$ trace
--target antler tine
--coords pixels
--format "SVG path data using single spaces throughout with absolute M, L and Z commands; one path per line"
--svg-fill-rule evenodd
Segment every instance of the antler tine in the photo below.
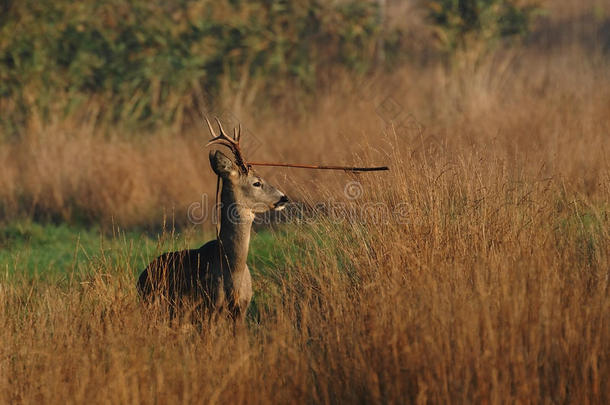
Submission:
M 230 137 L 226 135 L 226 134 L 218 118 L 214 117 L 217 123 L 220 131 L 220 135 L 216 135 L 216 134 L 213 130 L 211 125 L 206 116 L 206 121 L 211 132 L 214 137 L 205 145 L 208 146 L 215 144 L 221 144 L 230 147 L 232 150 L 238 143 Z
M 206 147 L 216 144 L 222 145 L 231 149 L 235 158 L 235 162 L 241 169 L 243 171 L 247 173 L 251 167 L 246 162 L 242 155 L 239 143 L 241 135 L 241 123 L 239 126 L 239 130 L 233 129 L 233 137 L 228 136 L 224 130 L 219 119 L 215 116 L 220 132 L 219 136 L 214 132 L 207 116 L 205 119 L 213 137 L 206 145 Z
M 220 136 L 222 136 L 224 140 L 225 139 L 229 140 L 232 143 L 234 143 L 232 139 L 228 136 L 224 130 L 220 121 L 216 116 L 215 119 L 218 125 L 220 132 Z
M 208 116 L 204 116 L 206 122 L 210 132 L 213 138 L 216 138 L 217 136 L 213 129 L 213 128 L 210 123 L 207 117 Z

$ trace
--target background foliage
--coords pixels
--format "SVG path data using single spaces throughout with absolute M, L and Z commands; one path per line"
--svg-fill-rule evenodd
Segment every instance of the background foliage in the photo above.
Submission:
M 408 46 L 400 27 L 387 27 L 377 1 L 344 0 L 340 1 L 198 0 L 137 0 L 69 1 L 4 0 L 0 26 L 0 127 L 6 133 L 18 133 L 32 115 L 39 115 L 43 118 L 74 116 L 100 124 L 116 124 L 148 128 L 152 126 L 169 125 L 180 127 L 198 118 L 198 113 L 222 99 L 230 99 L 236 109 L 244 105 L 272 106 L 288 104 L 296 109 L 309 102 L 319 89 L 325 88 L 342 72 L 363 74 L 385 66 L 384 61 L 394 60 Z M 444 47 L 455 48 L 467 33 L 475 31 L 488 32 L 484 37 L 512 34 L 526 34 L 529 24 L 530 8 L 517 6 L 516 0 L 456 1 L 442 0 L 429 3 L 430 20 L 443 34 Z
M 5 4 L 5 12 L 0 24 L 0 95 L 4 100 L 3 124 L 15 128 L 22 124 L 33 108 L 49 114 L 61 95 L 61 113 L 65 115 L 93 100 L 97 101 L 95 114 L 102 121 L 148 124 L 182 122 L 186 111 L 201 109 L 210 98 L 206 94 L 219 94 L 224 79 L 239 97 L 256 98 L 257 91 L 264 89 L 267 95 L 281 94 L 287 83 L 312 91 L 334 67 L 361 72 L 369 67 L 378 33 L 378 13 L 375 3 L 357 1 L 329 2 L 314 0 L 300 2 L 255 0 L 251 1 L 217 1 L 195 0 L 155 1 L 140 0 L 130 1 L 111 0 L 74 2 L 67 0 L 48 2 L 12 0 Z
M 451 51 L 468 46 L 475 42 L 482 42 L 486 44 L 496 42 L 500 39 L 510 37 L 523 37 L 529 33 L 534 17 L 540 10 L 536 2 L 528 2 L 512 0 L 432 0 L 427 3 L 430 19 L 436 27 L 437 36 L 444 50 Z

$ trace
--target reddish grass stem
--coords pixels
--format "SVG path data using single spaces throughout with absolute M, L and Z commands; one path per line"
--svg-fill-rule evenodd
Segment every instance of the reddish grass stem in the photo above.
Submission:
M 389 170 L 389 166 L 369 167 L 350 167 L 346 166 L 326 165 L 317 165 L 297 164 L 281 163 L 259 162 L 248 162 L 249 165 L 256 166 L 282 167 L 301 168 L 309 169 L 328 170 L 341 170 L 349 172 L 358 172 L 381 171 L 385 171 Z

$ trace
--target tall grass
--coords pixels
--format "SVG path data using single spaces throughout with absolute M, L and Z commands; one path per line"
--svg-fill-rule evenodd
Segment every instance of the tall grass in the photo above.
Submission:
M 345 80 L 335 84 L 328 94 L 320 96 L 316 110 L 304 121 L 286 121 L 283 116 L 225 115 L 227 125 L 240 121 L 246 129 L 247 156 L 251 159 L 313 163 L 352 163 L 359 159 L 382 164 L 388 151 L 396 148 L 407 156 L 436 152 L 435 158 L 454 166 L 465 153 L 477 153 L 492 160 L 504 160 L 507 169 L 526 177 L 550 177 L 570 183 L 580 192 L 594 196 L 605 187 L 608 151 L 605 140 L 610 125 L 607 120 L 610 85 L 606 56 L 579 49 L 552 51 L 541 56 L 536 48 L 500 52 L 474 63 L 464 54 L 465 61 L 448 69 L 440 66 L 426 68 L 406 67 L 390 76 L 373 77 L 359 82 Z M 0 153 L 0 218 L 20 216 L 59 220 L 112 223 L 128 226 L 157 226 L 165 217 L 174 217 L 178 223 L 186 224 L 188 207 L 195 202 L 213 202 L 215 182 L 203 146 L 210 135 L 203 126 L 180 134 L 159 132 L 154 134 L 121 133 L 99 134 L 94 129 L 69 121 L 32 119 L 24 137 L 1 144 Z M 336 176 L 308 171 L 260 169 L 261 174 L 273 178 L 297 199 L 302 197 L 302 189 L 312 190 Z M 388 143 L 395 136 L 398 144 Z
M 66 288 L 12 277 L 1 282 L 0 339 L 0 398 L 2 402 L 149 403 L 377 402 L 513 402 L 604 403 L 610 400 L 607 384 L 610 334 L 608 190 L 606 184 L 587 197 L 564 179 L 528 174 L 526 161 L 516 165 L 486 148 L 467 145 L 462 153 L 447 155 L 440 144 L 416 152 L 391 154 L 392 174 L 388 177 L 361 179 L 363 193 L 356 201 L 336 196 L 334 200 L 345 215 L 292 225 L 273 240 L 273 254 L 265 260 L 253 260 L 255 299 L 246 328 L 233 337 L 232 327 L 222 323 L 209 325 L 171 324 L 162 313 L 147 310 L 137 299 L 130 260 L 90 262 L 89 277 L 77 278 Z M 383 203 L 389 210 L 406 203 L 400 216 L 367 216 L 358 209 L 368 202 Z
M 135 263 L 128 242 L 110 258 L 103 253 L 61 285 L 21 275 L 18 268 L 5 268 L 0 279 L 0 403 L 266 403 L 270 402 L 379 403 L 608 403 L 610 366 L 610 219 L 610 168 L 607 138 L 610 131 L 610 76 L 607 56 L 597 44 L 591 49 L 578 41 L 547 44 L 547 38 L 527 46 L 484 54 L 463 53 L 450 65 L 408 65 L 391 74 L 370 78 L 355 85 L 349 76 L 318 95 L 316 108 L 302 121 L 244 112 L 237 114 L 251 140 L 247 157 L 313 163 L 386 163 L 392 167 L 388 174 L 370 176 L 261 169 L 261 175 L 309 207 L 324 202 L 317 216 L 301 218 L 295 211 L 271 237 L 254 238 L 250 261 L 256 293 L 243 331 L 224 323 L 202 325 L 169 321 L 166 314 L 142 307 L 134 286 Z M 99 133 L 85 120 L 49 120 L 32 116 L 22 137 L 0 145 L 0 210 L 4 222 L 17 217 L 156 227 L 166 215 L 184 227 L 191 203 L 205 204 L 202 194 L 213 195 L 215 184 L 202 146 L 206 131 L 156 133 L 147 137 L 113 131 Z

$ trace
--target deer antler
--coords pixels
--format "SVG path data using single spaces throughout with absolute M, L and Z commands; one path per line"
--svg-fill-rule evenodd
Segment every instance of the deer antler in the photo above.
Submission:
M 207 117 L 204 117 L 213 138 L 207 143 L 206 147 L 216 144 L 228 147 L 232 152 L 235 158 L 235 163 L 244 173 L 248 173 L 252 166 L 290 167 L 293 168 L 318 169 L 323 170 L 339 170 L 356 173 L 362 172 L 383 171 L 389 170 L 388 166 L 368 167 L 356 167 L 346 166 L 324 165 L 293 164 L 289 163 L 261 162 L 248 162 L 244 159 L 240 148 L 241 128 L 241 124 L 236 128 L 233 129 L 233 137 L 228 136 L 225 132 L 218 118 L 214 117 L 220 130 L 220 135 L 216 135 Z
M 206 147 L 216 144 L 228 147 L 232 152 L 234 156 L 236 165 L 245 173 L 249 173 L 250 167 L 244 159 L 240 147 L 241 129 L 241 125 L 240 123 L 237 131 L 234 127 L 234 133 L 232 138 L 226 134 L 218 118 L 214 117 L 219 128 L 220 134 L 217 136 L 206 116 L 205 120 L 211 133 L 213 138 L 206 144 Z

